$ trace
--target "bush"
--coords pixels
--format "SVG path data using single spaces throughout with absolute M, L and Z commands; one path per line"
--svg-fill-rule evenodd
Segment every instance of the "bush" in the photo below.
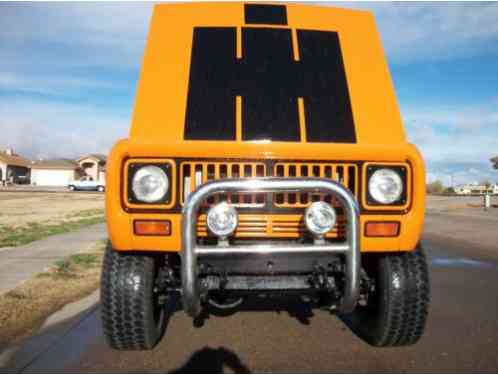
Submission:
M 428 184 L 426 189 L 428 194 L 439 194 L 443 192 L 444 191 L 444 187 L 441 181 L 439 180 L 437 180 L 433 182 L 429 184 Z
M 444 188 L 444 193 L 447 194 L 454 194 L 456 193 L 453 187 L 449 187 L 445 189 Z

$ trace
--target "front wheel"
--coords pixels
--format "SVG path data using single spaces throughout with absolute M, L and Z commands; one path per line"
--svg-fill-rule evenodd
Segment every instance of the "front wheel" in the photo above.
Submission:
M 104 186 L 98 186 L 97 189 L 98 192 L 104 192 L 105 190 Z
M 423 251 L 420 246 L 416 251 L 398 254 L 368 255 L 364 258 L 364 268 L 369 278 L 373 283 L 373 288 L 368 294 L 365 306 L 358 306 L 355 312 L 345 319 L 350 323 L 352 329 L 362 338 L 373 346 L 383 347 L 411 345 L 417 342 L 423 334 L 427 319 L 430 295 L 430 290 L 427 261 Z
M 159 297 L 154 290 L 158 267 L 155 258 L 147 255 L 125 254 L 114 251 L 109 245 L 106 250 L 102 272 L 101 293 L 103 333 L 112 349 L 123 350 L 148 350 L 153 348 L 163 335 L 167 322 L 167 309 L 159 303 Z
M 68 187 L 70 191 L 74 191 L 75 189 L 76 188 L 72 185 L 71 185 Z

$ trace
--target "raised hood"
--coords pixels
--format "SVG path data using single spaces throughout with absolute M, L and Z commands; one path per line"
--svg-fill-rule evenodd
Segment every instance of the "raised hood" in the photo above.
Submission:
M 189 144 L 224 151 L 220 147 L 237 144 L 243 149 L 271 151 L 273 147 L 299 143 L 304 148 L 335 144 L 341 148 L 354 145 L 385 145 L 400 146 L 406 142 L 390 76 L 373 17 L 369 12 L 314 6 L 250 3 L 192 3 L 155 5 L 139 83 L 131 133 L 131 142 L 161 145 Z

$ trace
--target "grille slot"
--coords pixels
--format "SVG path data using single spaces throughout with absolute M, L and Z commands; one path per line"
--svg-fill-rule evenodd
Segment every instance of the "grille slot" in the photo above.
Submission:
M 239 216 L 239 225 L 235 233 L 236 238 L 298 238 L 310 233 L 306 229 L 301 215 L 287 215 L 283 216 L 275 215 L 256 215 L 244 214 Z M 345 221 L 343 216 L 339 214 L 337 223 L 331 231 L 325 236 L 328 238 L 335 238 L 344 239 L 345 235 Z M 206 215 L 203 214 L 199 216 L 197 227 L 197 235 L 200 237 L 211 237 L 212 235 L 208 232 L 206 224 Z
M 265 163 L 237 162 L 204 162 L 182 162 L 180 165 L 180 194 L 181 204 L 183 204 L 190 193 L 199 186 L 209 181 L 227 178 L 253 178 L 267 176 Z M 235 194 L 229 193 L 227 194 L 218 194 L 211 197 L 206 201 L 204 205 L 208 205 L 217 203 L 221 201 L 227 201 L 237 207 L 261 207 L 265 205 L 266 198 L 266 194 L 262 193 L 241 193 Z

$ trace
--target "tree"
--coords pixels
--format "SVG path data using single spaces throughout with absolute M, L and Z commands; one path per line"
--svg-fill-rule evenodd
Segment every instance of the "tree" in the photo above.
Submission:
M 447 194 L 454 194 L 456 193 L 454 188 L 452 187 L 448 187 L 444 189 L 444 193 Z
M 491 163 L 493 163 L 493 167 L 496 169 L 498 169 L 498 156 L 497 156 L 495 157 L 494 157 L 490 159 Z
M 439 194 L 443 192 L 444 191 L 444 187 L 442 182 L 439 180 L 437 180 L 433 182 L 428 184 L 427 185 L 426 190 L 427 188 L 427 193 L 432 194 Z
M 485 186 L 487 188 L 489 188 L 491 186 L 491 182 L 489 180 L 485 179 L 486 180 L 482 180 L 480 183 L 480 185 Z

